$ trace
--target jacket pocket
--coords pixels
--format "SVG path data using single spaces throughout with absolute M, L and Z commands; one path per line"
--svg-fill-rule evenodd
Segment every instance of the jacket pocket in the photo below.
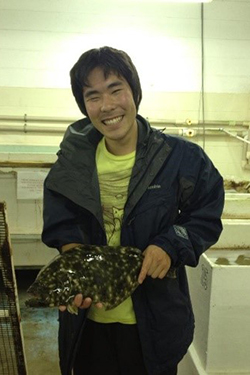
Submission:
M 177 356 L 180 351 L 185 351 L 192 340 L 193 324 L 193 314 L 189 297 L 188 295 L 183 294 L 179 287 L 179 280 L 164 278 L 163 280 L 157 279 L 148 279 L 147 292 L 148 305 L 150 313 L 148 322 L 152 339 L 153 346 L 158 358 L 165 359 L 167 354 L 169 358 Z

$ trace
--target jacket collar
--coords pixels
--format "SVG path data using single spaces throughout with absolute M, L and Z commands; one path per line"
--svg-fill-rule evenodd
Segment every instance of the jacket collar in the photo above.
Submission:
M 56 191 L 70 199 L 77 204 L 87 209 L 91 212 L 102 222 L 102 215 L 100 207 L 98 180 L 95 162 L 95 150 L 102 136 L 93 126 L 88 118 L 80 120 L 69 126 L 61 144 L 61 149 L 58 154 L 58 160 L 54 165 L 48 176 L 46 184 L 49 189 Z M 128 193 L 128 203 L 125 209 L 124 218 L 128 216 L 147 188 L 151 183 L 164 163 L 171 150 L 162 133 L 152 128 L 146 120 L 137 114 L 138 129 L 139 127 L 136 155 L 136 161 L 132 171 Z

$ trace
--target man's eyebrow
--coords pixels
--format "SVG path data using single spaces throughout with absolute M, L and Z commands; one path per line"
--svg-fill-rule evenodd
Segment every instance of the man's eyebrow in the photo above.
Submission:
M 119 81 L 112 82 L 112 83 L 108 85 L 108 88 L 115 88 L 113 87 L 121 86 L 123 84 L 122 81 L 119 80 Z
M 95 95 L 99 94 L 99 91 L 94 89 L 89 89 L 88 90 L 88 86 L 84 86 L 87 88 L 87 90 L 84 94 L 84 97 L 87 98 L 93 95 Z M 106 87 L 109 89 L 110 89 L 121 86 L 123 83 L 122 81 L 118 80 L 119 81 L 115 81 L 111 83 Z
M 96 90 L 88 90 L 87 92 L 83 92 L 83 96 L 86 98 L 87 98 L 93 95 L 97 95 L 99 92 Z

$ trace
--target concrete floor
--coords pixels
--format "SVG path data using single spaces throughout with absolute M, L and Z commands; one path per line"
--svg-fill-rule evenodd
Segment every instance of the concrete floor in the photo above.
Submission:
M 27 361 L 28 375 L 60 375 L 60 372 L 58 362 L 58 345 L 57 341 L 58 329 L 58 312 L 57 308 L 29 308 L 25 306 L 25 301 L 28 297 L 27 290 L 34 280 L 36 276 L 37 271 L 23 271 L 17 270 L 16 275 L 21 315 L 21 322 L 23 333 L 26 358 Z M 187 361 L 185 359 L 179 364 L 178 375 L 194 375 L 194 373 L 189 371 Z
M 28 375 L 60 375 L 60 372 L 58 362 L 58 346 L 57 342 L 58 328 L 58 312 L 57 308 L 27 308 L 25 305 L 25 301 L 28 297 L 27 290 L 34 280 L 36 275 L 36 271 L 17 271 L 16 275 L 18 290 L 21 315 L 21 320 L 24 339 L 25 352 L 26 356 L 28 371 Z

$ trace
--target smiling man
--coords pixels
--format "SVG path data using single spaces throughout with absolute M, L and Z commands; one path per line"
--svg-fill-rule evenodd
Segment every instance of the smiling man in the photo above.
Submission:
M 224 200 L 223 180 L 209 158 L 199 146 L 180 138 L 167 135 L 153 128 L 138 112 L 142 96 L 139 76 L 130 58 L 125 52 L 109 47 L 103 47 L 85 52 L 70 71 L 72 91 L 80 109 L 86 117 L 70 125 L 61 144 L 58 159 L 49 173 L 44 186 L 44 226 L 42 236 L 44 243 L 61 251 L 66 251 L 78 244 L 134 246 L 141 250 L 144 256 L 142 267 L 138 276 L 139 286 L 132 295 L 114 309 L 106 311 L 101 301 L 93 305 L 90 297 L 83 298 L 82 292 L 76 295 L 74 301 L 79 311 L 78 315 L 71 315 L 64 306 L 60 306 L 59 319 L 59 349 L 61 373 L 65 375 L 97 375 L 176 375 L 178 364 L 186 352 L 193 339 L 194 319 L 188 288 L 185 266 L 196 266 L 202 253 L 217 241 L 222 230 L 221 219 Z
M 136 149 L 137 137 L 136 107 L 134 101 L 132 91 L 129 85 L 125 79 L 112 72 L 106 78 L 102 69 L 98 67 L 92 70 L 88 77 L 87 85 L 83 87 L 83 96 L 88 116 L 95 127 L 105 138 L 105 143 L 108 151 L 115 155 L 125 155 L 135 150 Z

